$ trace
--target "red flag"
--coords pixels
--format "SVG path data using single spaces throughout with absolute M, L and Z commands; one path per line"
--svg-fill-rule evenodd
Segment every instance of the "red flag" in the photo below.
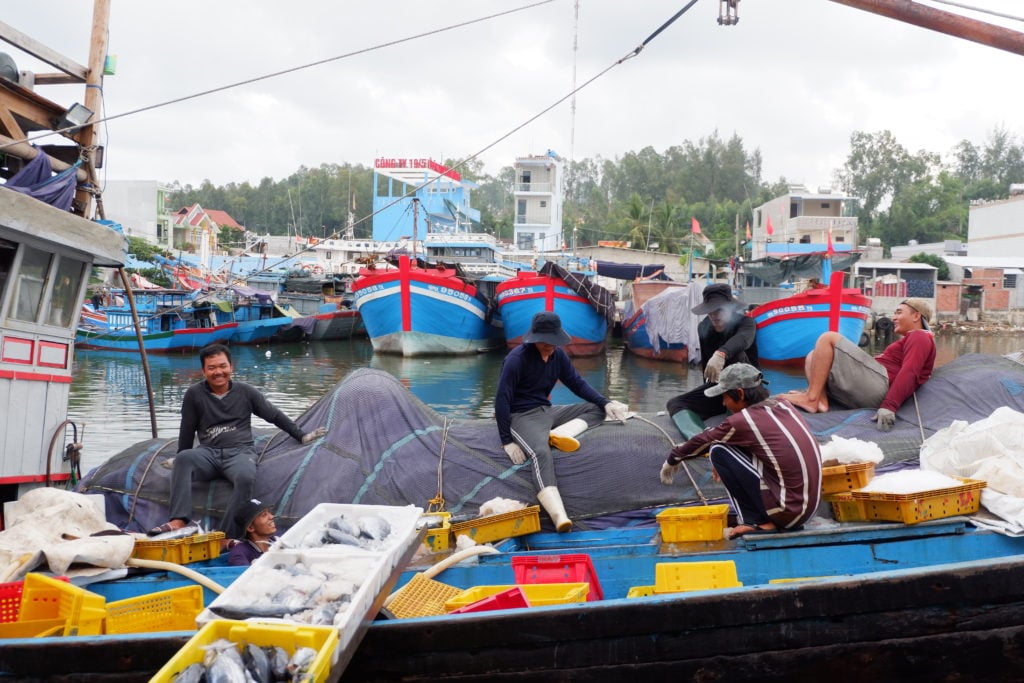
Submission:
M 770 218 L 768 215 L 767 220 L 766 232 L 769 236 L 773 235 L 774 231 Z
M 834 254 L 834 249 L 832 237 L 832 226 L 830 225 L 828 229 L 827 238 L 827 254 L 831 255 Z
M 691 217 L 691 232 L 694 234 L 701 234 L 701 230 L 700 225 L 698 221 L 695 217 Z
M 746 230 L 745 235 L 747 240 L 751 239 L 751 234 L 749 220 L 746 224 Z

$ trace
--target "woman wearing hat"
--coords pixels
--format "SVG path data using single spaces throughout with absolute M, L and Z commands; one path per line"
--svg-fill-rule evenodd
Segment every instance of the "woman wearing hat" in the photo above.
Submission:
M 806 358 L 805 371 L 808 381 L 808 390 L 801 392 L 789 392 L 783 396 L 798 407 L 808 412 L 827 412 L 833 403 L 848 409 L 864 408 L 878 410 L 873 418 L 879 431 L 889 431 L 895 423 L 896 411 L 932 374 L 936 353 L 934 337 L 927 323 L 933 312 L 927 300 L 920 298 L 907 298 L 898 305 L 893 316 L 894 333 L 900 336 L 879 355 L 872 357 L 838 332 L 826 332 L 819 337 L 814 348 Z
M 666 405 L 668 413 L 687 439 L 704 429 L 704 419 L 727 412 L 719 399 L 706 397 L 704 391 L 716 383 L 723 368 L 736 363 L 747 363 L 757 368 L 758 362 L 755 320 L 743 314 L 744 303 L 733 295 L 731 286 L 727 284 L 711 284 L 702 291 L 703 302 L 691 310 L 694 315 L 707 315 L 698 325 L 698 333 L 702 367 L 705 383 L 690 391 L 670 399 Z
M 273 542 L 277 540 L 275 519 L 271 506 L 263 503 L 256 499 L 250 499 L 237 516 L 238 527 L 244 530 L 244 538 L 235 543 L 231 548 L 228 555 L 228 564 L 234 566 L 247 566 L 269 549 Z
M 520 465 L 530 458 L 538 490 L 538 499 L 559 532 L 570 531 L 572 524 L 565 510 L 556 482 L 551 446 L 563 451 L 576 451 L 580 446 L 575 436 L 607 419 L 621 421 L 628 417 L 628 406 L 617 401 L 611 401 L 595 390 L 575 369 L 569 356 L 561 347 L 572 341 L 563 329 L 558 314 L 544 311 L 534 315 L 529 332 L 518 347 L 509 352 L 503 363 L 495 403 L 495 415 L 503 449 L 514 465 Z M 550 393 L 559 381 L 587 403 L 557 406 L 551 405 Z

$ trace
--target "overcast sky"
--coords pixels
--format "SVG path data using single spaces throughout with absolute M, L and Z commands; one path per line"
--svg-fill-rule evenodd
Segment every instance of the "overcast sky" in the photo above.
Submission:
M 614 157 L 649 146 L 659 151 L 718 132 L 723 139 L 739 134 L 748 150 L 762 150 L 765 178 L 825 187 L 846 158 L 851 132 L 890 130 L 911 152 L 924 149 L 945 155 L 963 138 L 982 145 L 996 126 L 1024 140 L 1024 57 L 922 29 L 825 0 L 742 0 L 738 26 L 718 26 L 718 0 L 701 0 L 634 58 L 612 68 L 577 94 L 574 126 L 568 100 L 503 140 L 499 140 L 572 90 L 574 62 L 578 86 L 611 66 L 687 3 L 683 0 L 582 0 L 577 34 L 572 0 L 555 0 L 530 9 L 288 74 L 110 121 L 104 131 L 107 178 L 226 183 L 286 177 L 302 166 L 349 162 L 370 166 L 376 157 L 464 158 L 481 150 L 486 172 L 495 173 L 519 156 L 554 150 L 566 158 Z M 377 0 L 111 1 L 109 53 L 117 56 L 117 74 L 104 80 L 106 116 L 113 116 L 233 83 L 357 51 L 530 4 L 530 0 Z M 4 0 L 0 20 L 81 64 L 87 63 L 92 4 L 83 0 Z M 84 98 L 82 86 L 40 86 L 40 94 L 65 104 Z M 1024 16 L 1020 0 L 960 0 L 971 5 Z M 53 71 L 0 42 L 0 51 L 12 52 L 20 69 Z M 1024 31 L 1023 23 L 972 13 L 977 18 Z

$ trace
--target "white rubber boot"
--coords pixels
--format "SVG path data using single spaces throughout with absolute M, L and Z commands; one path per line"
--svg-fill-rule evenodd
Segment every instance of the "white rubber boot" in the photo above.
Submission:
M 549 434 L 549 445 L 564 452 L 573 452 L 579 449 L 580 443 L 575 437 L 587 430 L 588 426 L 587 422 L 581 418 L 575 418 L 552 430 Z
M 547 486 L 539 491 L 537 495 L 539 501 L 541 505 L 550 516 L 558 532 L 562 533 L 570 531 L 572 526 L 572 521 L 569 519 L 561 499 L 559 491 L 556 486 Z

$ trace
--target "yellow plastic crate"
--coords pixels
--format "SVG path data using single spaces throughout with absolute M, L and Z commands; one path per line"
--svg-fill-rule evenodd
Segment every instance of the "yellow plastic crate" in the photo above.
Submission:
M 406 585 L 401 588 L 385 607 L 398 618 L 411 618 L 446 614 L 445 603 L 463 590 L 425 577 L 421 574 L 415 574 Z
M 12 638 L 27 638 L 62 635 L 67 626 L 67 619 L 43 619 L 0 623 L 0 640 Z
M 451 530 L 454 537 L 461 535 L 467 535 L 477 543 L 481 544 L 512 537 L 520 536 L 536 532 L 540 530 L 539 506 L 532 506 L 524 509 L 512 512 L 488 516 L 453 524 Z
M 980 507 L 981 491 L 987 484 L 983 481 L 959 478 L 963 485 L 908 494 L 891 494 L 875 492 L 851 491 L 850 496 L 862 503 L 866 519 L 871 520 L 894 521 L 912 524 L 928 520 L 976 513 Z
M 64 636 L 85 635 L 98 635 L 102 633 L 104 620 L 106 616 L 106 602 L 104 597 L 68 583 L 35 573 L 28 573 L 25 578 L 19 614 L 19 621 L 26 622 L 42 620 L 65 620 L 65 626 L 60 634 Z
M 205 652 L 203 647 L 223 638 L 238 645 L 251 644 L 259 647 L 282 646 L 291 656 L 298 648 L 309 647 L 318 651 L 310 667 L 308 680 L 314 683 L 322 683 L 327 680 L 339 641 L 339 631 L 333 627 L 262 623 L 222 620 L 215 620 L 207 623 L 150 679 L 150 683 L 171 683 L 179 673 L 193 663 L 202 662 Z
M 854 498 L 850 492 L 844 493 L 826 495 L 826 500 L 831 503 L 834 519 L 839 522 L 853 522 L 868 521 L 865 514 L 863 501 Z
M 655 567 L 655 593 L 659 594 L 736 587 L 744 585 L 738 581 L 735 561 L 705 561 L 703 562 L 687 562 L 657 563 Z
M 225 533 L 217 531 L 206 534 L 201 534 L 179 539 L 156 541 L 136 540 L 132 556 L 134 558 L 169 562 L 177 564 L 185 564 L 202 561 L 218 557 L 221 551 L 221 542 L 225 537 Z
M 426 513 L 421 517 L 439 517 L 443 520 L 441 526 L 428 529 L 425 536 L 424 542 L 434 553 L 444 551 L 450 549 L 452 536 L 451 513 L 447 512 L 433 512 Z
M 629 589 L 626 596 L 628 598 L 635 598 L 656 595 L 655 586 L 651 585 L 649 586 L 634 586 Z
M 590 583 L 582 583 L 522 584 L 517 584 L 523 592 L 530 606 L 538 606 L 586 602 L 589 591 Z M 450 612 L 509 589 L 517 585 L 493 585 L 491 586 L 477 586 L 465 590 L 445 602 L 445 610 Z
M 163 631 L 190 631 L 196 629 L 196 616 L 204 609 L 202 586 L 192 585 L 108 603 L 105 630 L 107 634 L 165 632 Z
M 874 463 L 867 462 L 828 467 L 822 468 L 822 493 L 825 495 L 839 493 L 861 488 L 866 485 L 874 477 Z
M 662 540 L 668 542 L 722 540 L 726 525 L 729 506 L 725 503 L 720 505 L 700 506 L 669 508 L 659 513 L 656 517 L 661 528 Z

